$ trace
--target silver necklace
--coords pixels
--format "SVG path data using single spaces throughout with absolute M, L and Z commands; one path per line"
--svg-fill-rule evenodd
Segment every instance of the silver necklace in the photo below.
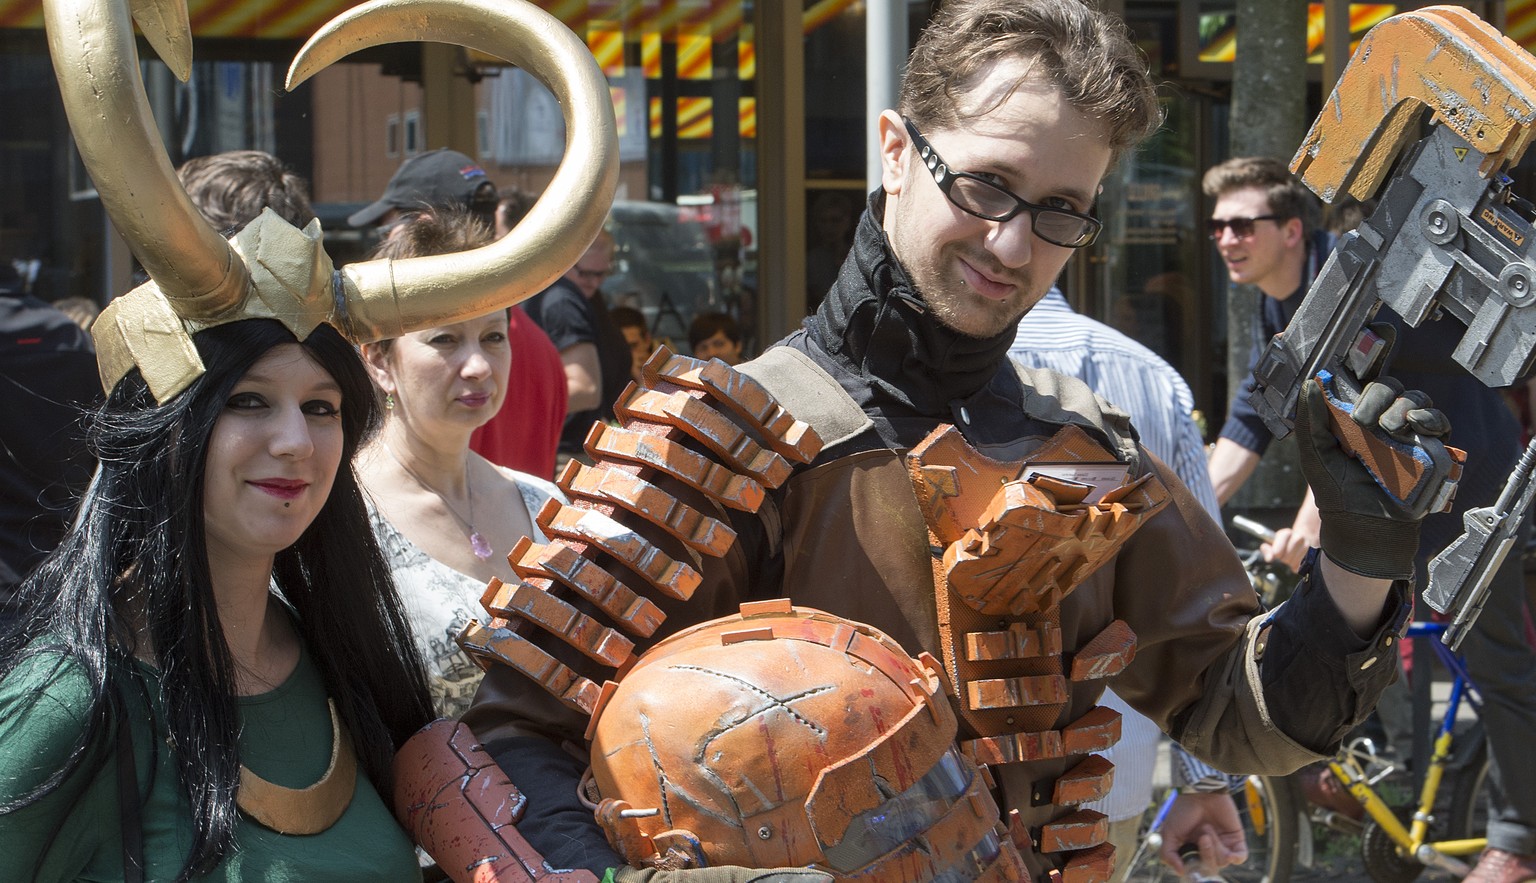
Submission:
M 468 471 L 468 452 L 465 461 L 466 498 L 469 509 L 469 518 L 465 518 L 456 510 L 443 493 L 425 481 L 393 451 L 389 444 L 380 437 L 380 443 L 392 459 L 422 488 L 438 497 L 445 507 L 467 530 L 470 548 L 475 557 L 482 561 L 488 560 L 493 554 L 493 550 L 487 539 L 474 527 L 472 484 L 469 480 Z

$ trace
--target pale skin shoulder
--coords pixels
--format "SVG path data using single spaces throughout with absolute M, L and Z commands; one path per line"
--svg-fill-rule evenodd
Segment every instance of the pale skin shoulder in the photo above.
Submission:
M 483 561 L 473 554 L 469 540 L 470 528 L 464 523 L 472 510 L 464 496 L 453 499 L 458 515 L 436 494 L 423 488 L 376 441 L 358 455 L 358 472 L 366 493 L 377 509 L 408 540 L 428 556 L 458 572 L 487 582 L 492 576 L 505 580 L 516 579 L 505 557 L 520 538 L 531 533 L 532 520 L 513 476 L 473 452 L 469 454 L 468 477 L 473 505 L 473 528 L 486 539 L 494 553 Z

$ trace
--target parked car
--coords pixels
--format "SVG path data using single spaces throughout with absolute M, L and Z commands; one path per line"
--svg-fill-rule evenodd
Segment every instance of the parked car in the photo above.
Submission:
M 723 309 L 716 301 L 714 250 L 705 227 L 689 210 L 667 203 L 620 200 L 614 203 L 611 213 L 611 230 L 616 244 L 615 271 L 602 288 L 610 306 L 629 305 L 641 311 L 656 337 L 686 340 L 688 322 L 695 313 Z

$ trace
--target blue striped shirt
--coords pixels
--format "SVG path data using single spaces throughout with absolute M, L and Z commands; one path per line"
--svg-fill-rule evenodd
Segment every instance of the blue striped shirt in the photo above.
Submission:
M 1054 288 L 1020 320 L 1009 356 L 1029 367 L 1046 368 L 1084 381 L 1097 394 L 1129 414 L 1144 446 L 1171 467 L 1209 514 L 1220 523 L 1220 507 L 1210 480 L 1203 441 L 1192 417 L 1193 396 L 1186 382 L 1167 362 L 1145 346 L 1109 326 L 1074 312 L 1058 288 Z

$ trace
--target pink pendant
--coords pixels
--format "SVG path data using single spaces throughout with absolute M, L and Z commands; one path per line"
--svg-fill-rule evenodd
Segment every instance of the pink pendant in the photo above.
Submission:
M 488 559 L 492 556 L 493 552 L 492 548 L 485 538 L 477 531 L 473 531 L 470 535 L 470 544 L 473 554 L 479 559 L 483 561 Z

